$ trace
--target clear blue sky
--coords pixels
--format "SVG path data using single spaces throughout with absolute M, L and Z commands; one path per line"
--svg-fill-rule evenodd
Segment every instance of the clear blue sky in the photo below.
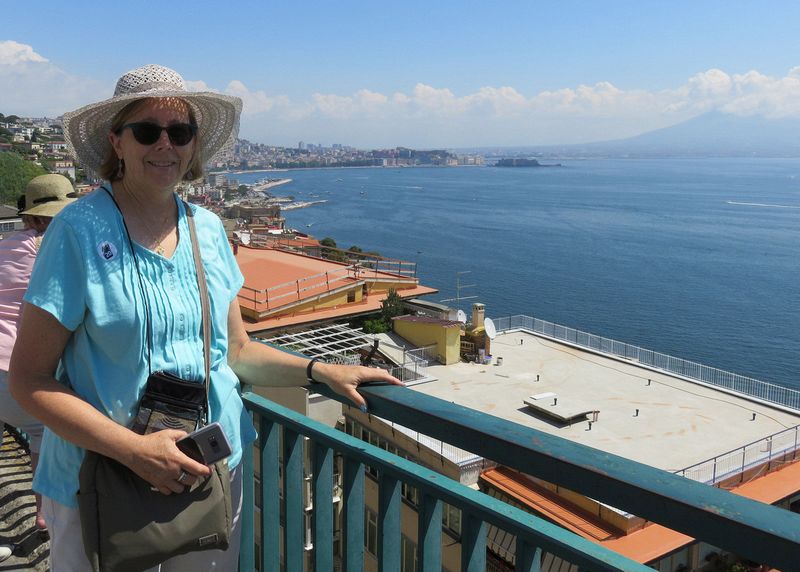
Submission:
M 704 1 L 500 1 L 308 2 L 171 1 L 59 2 L 2 2 L 3 23 L 0 35 L 0 112 L 27 115 L 53 115 L 109 96 L 116 78 L 123 72 L 146 63 L 160 63 L 177 69 L 191 85 L 241 95 L 245 101 L 242 135 L 264 143 L 294 145 L 298 141 L 375 146 L 457 146 L 562 143 L 618 138 L 669 125 L 710 110 L 779 117 L 800 115 L 800 51 L 800 2 Z

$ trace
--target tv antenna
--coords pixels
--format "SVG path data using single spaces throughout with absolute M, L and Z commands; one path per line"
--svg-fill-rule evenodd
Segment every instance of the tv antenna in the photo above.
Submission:
M 456 273 L 456 296 L 455 298 L 440 300 L 440 302 L 456 302 L 456 306 L 458 306 L 462 300 L 465 300 L 477 298 L 479 297 L 476 295 L 462 296 L 461 293 L 463 289 L 469 288 L 476 287 L 476 284 L 461 284 L 461 279 L 463 275 L 471 273 L 471 271 L 461 271 Z

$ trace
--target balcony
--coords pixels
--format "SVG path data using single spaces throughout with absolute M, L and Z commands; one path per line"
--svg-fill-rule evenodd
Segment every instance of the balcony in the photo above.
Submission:
M 558 558 L 583 570 L 652 570 L 550 522 L 462 484 L 428 468 L 315 421 L 249 392 L 243 396 L 259 430 L 260 441 L 245 459 L 245 491 L 241 570 L 400 570 L 441 571 L 445 560 L 459 563 L 443 569 L 482 572 L 493 567 L 487 541 L 487 530 L 498 528 L 514 538 L 513 570 L 538 571 Z M 569 489 L 590 498 L 759 563 L 764 563 L 784 571 L 797 570 L 800 559 L 800 515 L 758 502 L 686 478 L 404 388 L 375 385 L 363 388 L 371 414 L 414 430 L 494 462 Z M 400 515 L 409 515 L 404 493 L 410 486 L 416 490 L 416 538 L 409 538 L 403 531 Z M 442 525 L 442 514 L 453 507 L 460 511 L 457 543 Z M 372 490 L 377 496 L 377 517 L 373 520 L 364 505 Z M 334 490 L 335 458 L 342 460 L 342 490 Z M 365 547 L 365 530 L 368 543 L 375 543 L 374 557 Z M 323 387 L 319 391 L 331 399 L 338 397 Z M 341 496 L 341 505 L 330 502 Z

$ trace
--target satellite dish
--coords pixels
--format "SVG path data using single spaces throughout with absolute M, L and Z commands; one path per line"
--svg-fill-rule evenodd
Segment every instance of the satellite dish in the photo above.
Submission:
M 484 323 L 484 328 L 489 339 L 493 339 L 497 336 L 497 331 L 494 322 L 489 318 L 485 318 Z
M 467 318 L 465 313 L 462 309 L 458 309 L 457 314 L 457 321 L 461 323 L 466 323 Z

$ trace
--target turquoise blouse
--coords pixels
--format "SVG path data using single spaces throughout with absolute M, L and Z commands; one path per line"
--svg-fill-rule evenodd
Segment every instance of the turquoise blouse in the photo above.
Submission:
M 56 378 L 111 419 L 130 427 L 148 376 L 146 333 L 146 307 L 121 215 L 106 191 L 99 189 L 64 209 L 50 224 L 35 264 L 25 301 L 48 312 L 73 333 L 64 350 Z M 185 206 L 176 196 L 179 213 L 178 222 L 179 244 L 170 260 L 134 243 L 151 319 L 151 371 L 163 370 L 202 384 L 204 367 L 201 309 Z M 208 284 L 212 324 L 211 357 L 210 421 L 220 421 L 234 450 L 228 461 L 232 469 L 240 462 L 243 448 L 255 440 L 256 433 L 239 395 L 239 380 L 227 363 L 228 347 L 227 320 L 229 307 L 243 284 L 243 277 L 234 258 L 221 222 L 210 211 L 191 205 L 194 212 L 198 239 Z M 77 507 L 78 473 L 85 451 L 46 429 L 33 486 L 34 490 L 67 506 Z

